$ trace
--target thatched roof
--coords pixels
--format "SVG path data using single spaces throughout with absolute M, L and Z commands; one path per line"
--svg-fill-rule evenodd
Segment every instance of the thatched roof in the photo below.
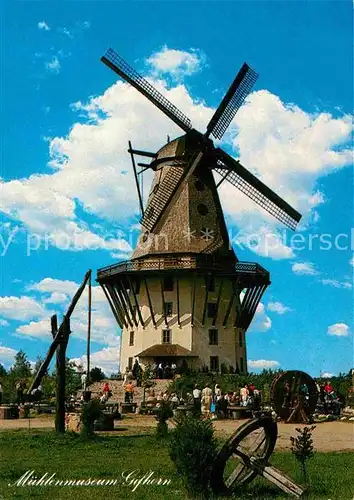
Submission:
M 187 349 L 177 344 L 156 344 L 146 349 L 136 356 L 140 358 L 147 357 L 198 357 Z

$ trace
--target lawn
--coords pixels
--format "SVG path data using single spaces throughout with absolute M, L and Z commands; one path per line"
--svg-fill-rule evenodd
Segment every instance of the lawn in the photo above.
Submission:
M 58 438 L 53 431 L 19 431 L 0 432 L 0 500 L 19 499 L 82 499 L 93 498 L 97 500 L 129 498 L 142 500 L 187 499 L 183 486 L 169 458 L 166 440 L 158 440 L 146 430 L 134 436 L 126 436 L 118 432 L 109 436 L 98 436 L 88 441 L 71 433 Z M 328 500 L 352 500 L 354 492 L 353 453 L 317 453 L 310 463 L 309 472 L 312 485 L 309 499 Z M 108 480 L 117 479 L 117 484 L 113 486 L 10 486 L 28 471 L 32 471 L 39 478 L 48 473 L 46 479 L 55 472 L 55 480 L 66 480 L 94 478 Z M 250 499 L 274 499 L 280 500 L 288 498 L 263 479 L 256 479 L 239 498 Z M 142 476 L 150 471 L 154 472 L 153 478 L 171 479 L 169 485 L 139 485 L 133 493 L 134 485 L 130 485 L 122 477 L 123 472 L 136 470 L 135 477 Z M 292 454 L 279 452 L 273 455 L 272 464 L 286 473 L 296 481 L 302 482 Z

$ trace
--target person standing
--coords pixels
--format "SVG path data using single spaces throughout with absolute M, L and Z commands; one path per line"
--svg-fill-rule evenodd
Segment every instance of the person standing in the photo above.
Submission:
M 213 398 L 213 392 L 211 388 L 210 388 L 207 383 L 206 385 L 202 391 L 201 400 L 201 409 L 202 413 L 206 415 L 208 417 L 210 417 L 210 411 L 211 405 Z
M 109 386 L 108 382 L 105 382 L 103 389 L 104 396 L 105 394 L 106 396 L 107 401 L 109 398 L 112 394 L 112 393 Z
M 87 377 L 86 372 L 83 372 L 81 376 L 81 380 L 82 388 L 83 391 L 86 391 L 86 387 Z
M 125 389 L 125 402 L 127 403 L 131 403 L 133 402 L 133 398 L 134 390 L 133 385 L 131 381 L 130 381 L 126 384 Z
M 129 370 L 129 369 L 130 368 L 126 367 L 124 375 L 123 380 L 122 386 L 125 386 L 128 380 Z
M 248 390 L 248 386 L 246 383 L 243 388 L 242 386 L 241 390 L 240 388 L 241 404 L 243 406 L 247 406 L 248 400 L 249 391 Z
M 221 389 L 219 384 L 216 384 L 215 387 L 214 391 L 215 397 L 214 399 L 216 403 L 221 397 Z
M 200 413 L 201 409 L 201 391 L 198 387 L 198 384 L 195 384 L 193 392 L 193 398 L 194 410 L 196 413 Z
M 24 394 L 23 396 L 24 390 L 24 385 L 22 380 L 19 380 L 16 385 L 17 399 L 18 404 L 23 404 L 24 400 Z

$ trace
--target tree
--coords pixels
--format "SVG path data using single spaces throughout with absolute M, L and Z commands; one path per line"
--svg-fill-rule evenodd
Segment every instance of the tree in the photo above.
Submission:
M 31 365 L 28 359 L 26 354 L 21 350 L 15 355 L 14 363 L 10 370 L 9 374 L 10 374 L 12 378 L 25 379 L 31 377 Z
M 313 425 L 314 426 L 309 427 L 299 428 L 294 429 L 297 431 L 298 435 L 297 437 L 290 437 L 291 443 L 291 450 L 294 455 L 296 459 L 300 464 L 301 469 L 303 477 L 304 482 L 306 485 L 308 480 L 307 467 L 307 461 L 314 456 L 314 452 L 312 436 L 312 432 L 317 427 Z
M 81 376 L 80 371 L 82 371 L 82 367 L 78 366 L 75 362 L 71 361 L 67 357 L 66 362 L 66 382 L 65 393 L 67 397 L 75 393 L 80 390 L 81 386 Z
M 0 363 L 0 380 L 6 377 L 7 373 L 7 372 L 4 366 Z
M 106 378 L 106 377 L 103 371 L 99 367 L 95 367 L 91 369 L 89 379 L 91 383 L 98 382 Z

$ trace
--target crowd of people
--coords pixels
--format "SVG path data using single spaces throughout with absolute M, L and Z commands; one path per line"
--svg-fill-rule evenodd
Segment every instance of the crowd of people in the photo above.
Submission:
M 179 398 L 176 393 L 162 392 L 156 395 L 153 389 L 150 390 L 146 401 L 147 408 L 158 408 L 164 403 L 169 403 L 174 411 L 179 406 L 184 405 L 195 413 L 211 418 L 227 418 L 230 414 L 233 408 L 239 406 L 253 410 L 259 410 L 261 400 L 260 391 L 255 388 L 254 384 L 246 385 L 238 392 L 223 392 L 219 384 L 215 385 L 214 390 L 207 385 L 201 390 L 197 384 L 195 384 L 193 391 L 187 394 L 185 398 Z
M 329 379 L 326 383 L 316 384 L 319 395 L 319 399 L 318 401 L 319 405 L 325 414 L 330 413 L 334 415 L 339 416 L 340 414 L 342 403 L 339 397 L 336 393 Z

